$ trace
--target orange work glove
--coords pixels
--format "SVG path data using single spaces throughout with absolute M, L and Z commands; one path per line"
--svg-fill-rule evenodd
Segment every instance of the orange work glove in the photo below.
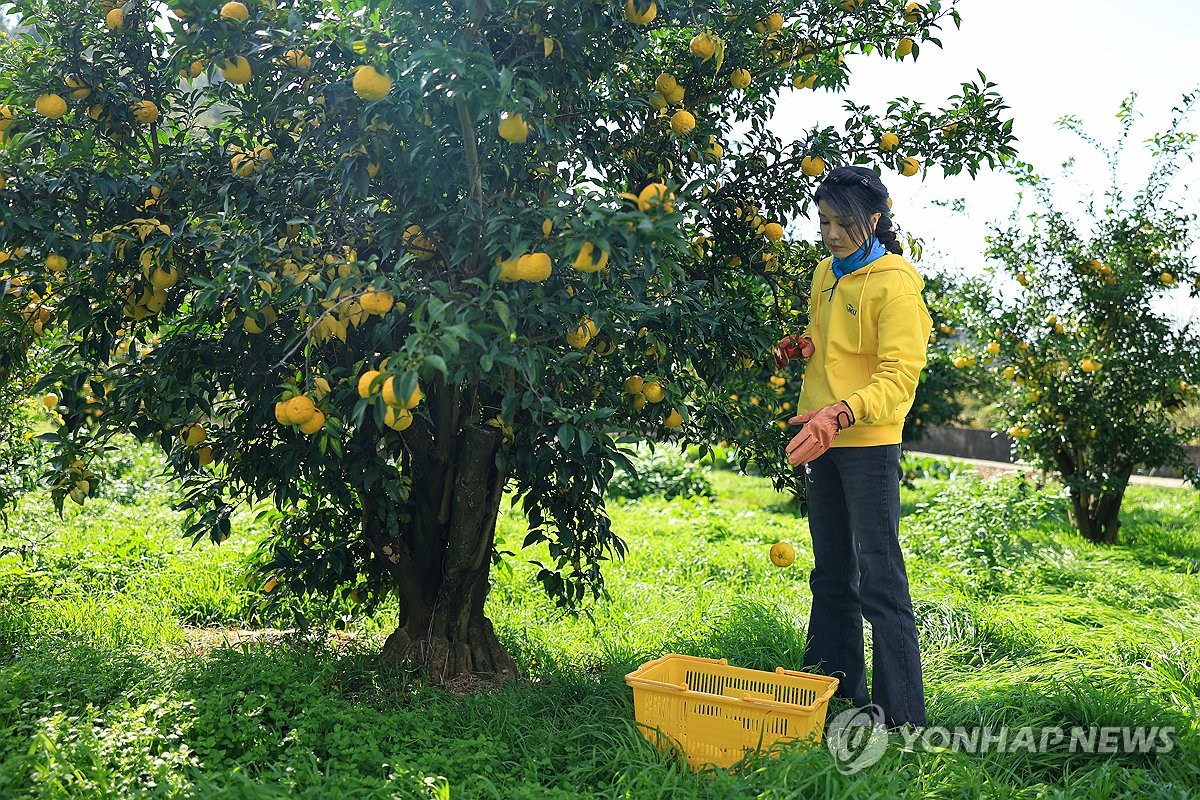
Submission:
M 779 341 L 773 351 L 775 363 L 777 370 L 783 370 L 788 364 L 791 359 L 798 359 L 806 360 L 812 356 L 815 350 L 815 346 L 812 339 L 807 336 L 794 336 L 788 335 Z
M 836 437 L 842 430 L 855 424 L 855 416 L 847 403 L 844 401 L 792 417 L 788 423 L 805 425 L 801 431 L 792 438 L 786 449 L 788 463 L 794 467 L 813 461 L 827 451 Z

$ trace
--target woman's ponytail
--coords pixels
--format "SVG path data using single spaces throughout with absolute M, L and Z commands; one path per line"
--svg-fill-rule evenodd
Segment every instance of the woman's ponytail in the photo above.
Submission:
M 888 252 L 899 255 L 903 253 L 903 248 L 898 239 L 889 213 L 883 211 L 875 228 L 875 236 Z

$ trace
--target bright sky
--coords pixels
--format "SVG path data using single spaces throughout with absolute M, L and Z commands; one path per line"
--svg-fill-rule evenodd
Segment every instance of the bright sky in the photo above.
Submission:
M 1069 211 L 1076 197 L 1104 191 L 1110 178 L 1104 165 L 1076 135 L 1057 129 L 1055 121 L 1066 114 L 1082 118 L 1086 130 L 1105 144 L 1113 143 L 1119 129 L 1115 116 L 1122 98 L 1138 91 L 1137 111 L 1145 118 L 1134 128 L 1121 175 L 1132 186 L 1145 177 L 1149 161 L 1142 157 L 1141 141 L 1165 127 L 1184 93 L 1200 87 L 1200 4 L 1194 0 L 1158 0 L 1152 4 L 1103 0 L 963 0 L 957 5 L 963 17 L 962 29 L 942 32 L 943 49 L 923 47 L 918 61 L 888 62 L 877 56 L 855 56 L 848 62 L 853 70 L 849 94 L 802 91 L 781 103 L 773 128 L 786 140 L 814 123 L 838 125 L 845 115 L 840 106 L 848 97 L 881 110 L 888 100 L 905 95 L 937 108 L 966 81 L 975 80 L 977 67 L 994 83 L 1010 107 L 1019 156 L 1043 173 L 1057 177 L 1059 165 L 1069 156 L 1078 156 L 1079 183 L 1063 185 L 1062 207 Z M 982 252 L 988 222 L 1005 220 L 1016 204 L 1016 186 L 1009 178 L 984 172 L 973 182 L 966 174 L 948 179 L 932 169 L 922 182 L 890 172 L 882 175 L 894 199 L 898 224 L 926 241 L 925 267 L 978 274 L 984 263 Z M 1183 172 L 1176 185 L 1181 192 L 1189 185 L 1188 206 L 1200 213 L 1200 152 L 1196 163 Z M 1182 288 L 1164 304 L 1178 320 L 1200 314 L 1200 303 L 1188 301 Z M 964 198 L 969 212 L 966 218 L 931 203 Z M 816 222 L 796 221 L 810 237 L 816 235 Z M 1199 107 L 1190 116 L 1190 130 L 1200 130 Z

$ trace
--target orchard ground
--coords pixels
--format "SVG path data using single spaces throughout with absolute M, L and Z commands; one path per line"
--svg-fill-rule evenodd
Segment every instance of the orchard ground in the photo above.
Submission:
M 646 744 L 636 729 L 625 673 L 666 651 L 725 658 L 740 666 L 799 668 L 809 597 L 806 579 L 811 558 L 805 522 L 767 480 L 712 470 L 715 499 L 609 501 L 616 530 L 630 543 L 629 557 L 609 571 L 609 597 L 578 617 L 557 613 L 531 579 L 520 516 L 505 503 L 498 545 L 519 552 L 512 570 L 496 570 L 488 611 L 524 674 L 500 691 L 448 692 L 400 671 L 378 669 L 373 658 L 394 622 L 394 606 L 360 617 L 348 595 L 334 609 L 304 608 L 314 625 L 309 636 L 280 634 L 290 622 L 269 615 L 249 563 L 263 530 L 252 512 L 241 513 L 229 542 L 196 546 L 177 536 L 182 518 L 168 508 L 178 489 L 161 479 L 152 455 L 130 447 L 109 458 L 105 495 L 58 519 L 45 496 L 30 496 L 12 515 L 0 567 L 0 797 L 451 797 L 480 798 L 675 797 L 1192 797 L 1200 785 L 1200 494 L 1140 484 L 1130 488 L 1120 545 L 1100 547 L 1087 543 L 1067 525 L 1062 490 L 1003 475 L 984 478 L 954 462 L 923 458 L 909 463 L 917 477 L 905 491 L 902 530 L 922 637 L 931 721 L 949 727 L 1175 727 L 1172 750 L 1152 753 L 908 752 L 890 745 L 878 763 L 844 776 L 825 747 L 790 746 L 726 770 L 696 775 Z M 795 544 L 799 556 L 787 570 L 771 566 L 767 551 L 779 539 Z

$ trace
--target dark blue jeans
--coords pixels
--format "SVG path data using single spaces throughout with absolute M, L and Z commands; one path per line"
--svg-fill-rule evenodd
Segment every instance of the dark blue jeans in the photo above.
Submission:
M 808 513 L 815 563 L 809 579 L 813 599 L 807 634 L 806 666 L 840 678 L 838 696 L 848 697 L 859 707 L 873 702 L 883 709 L 888 725 L 926 725 L 923 683 L 916 627 L 906 572 L 898 540 L 899 514 L 899 445 L 833 448 L 806 467 Z M 872 694 L 866 690 L 863 618 L 872 624 Z

